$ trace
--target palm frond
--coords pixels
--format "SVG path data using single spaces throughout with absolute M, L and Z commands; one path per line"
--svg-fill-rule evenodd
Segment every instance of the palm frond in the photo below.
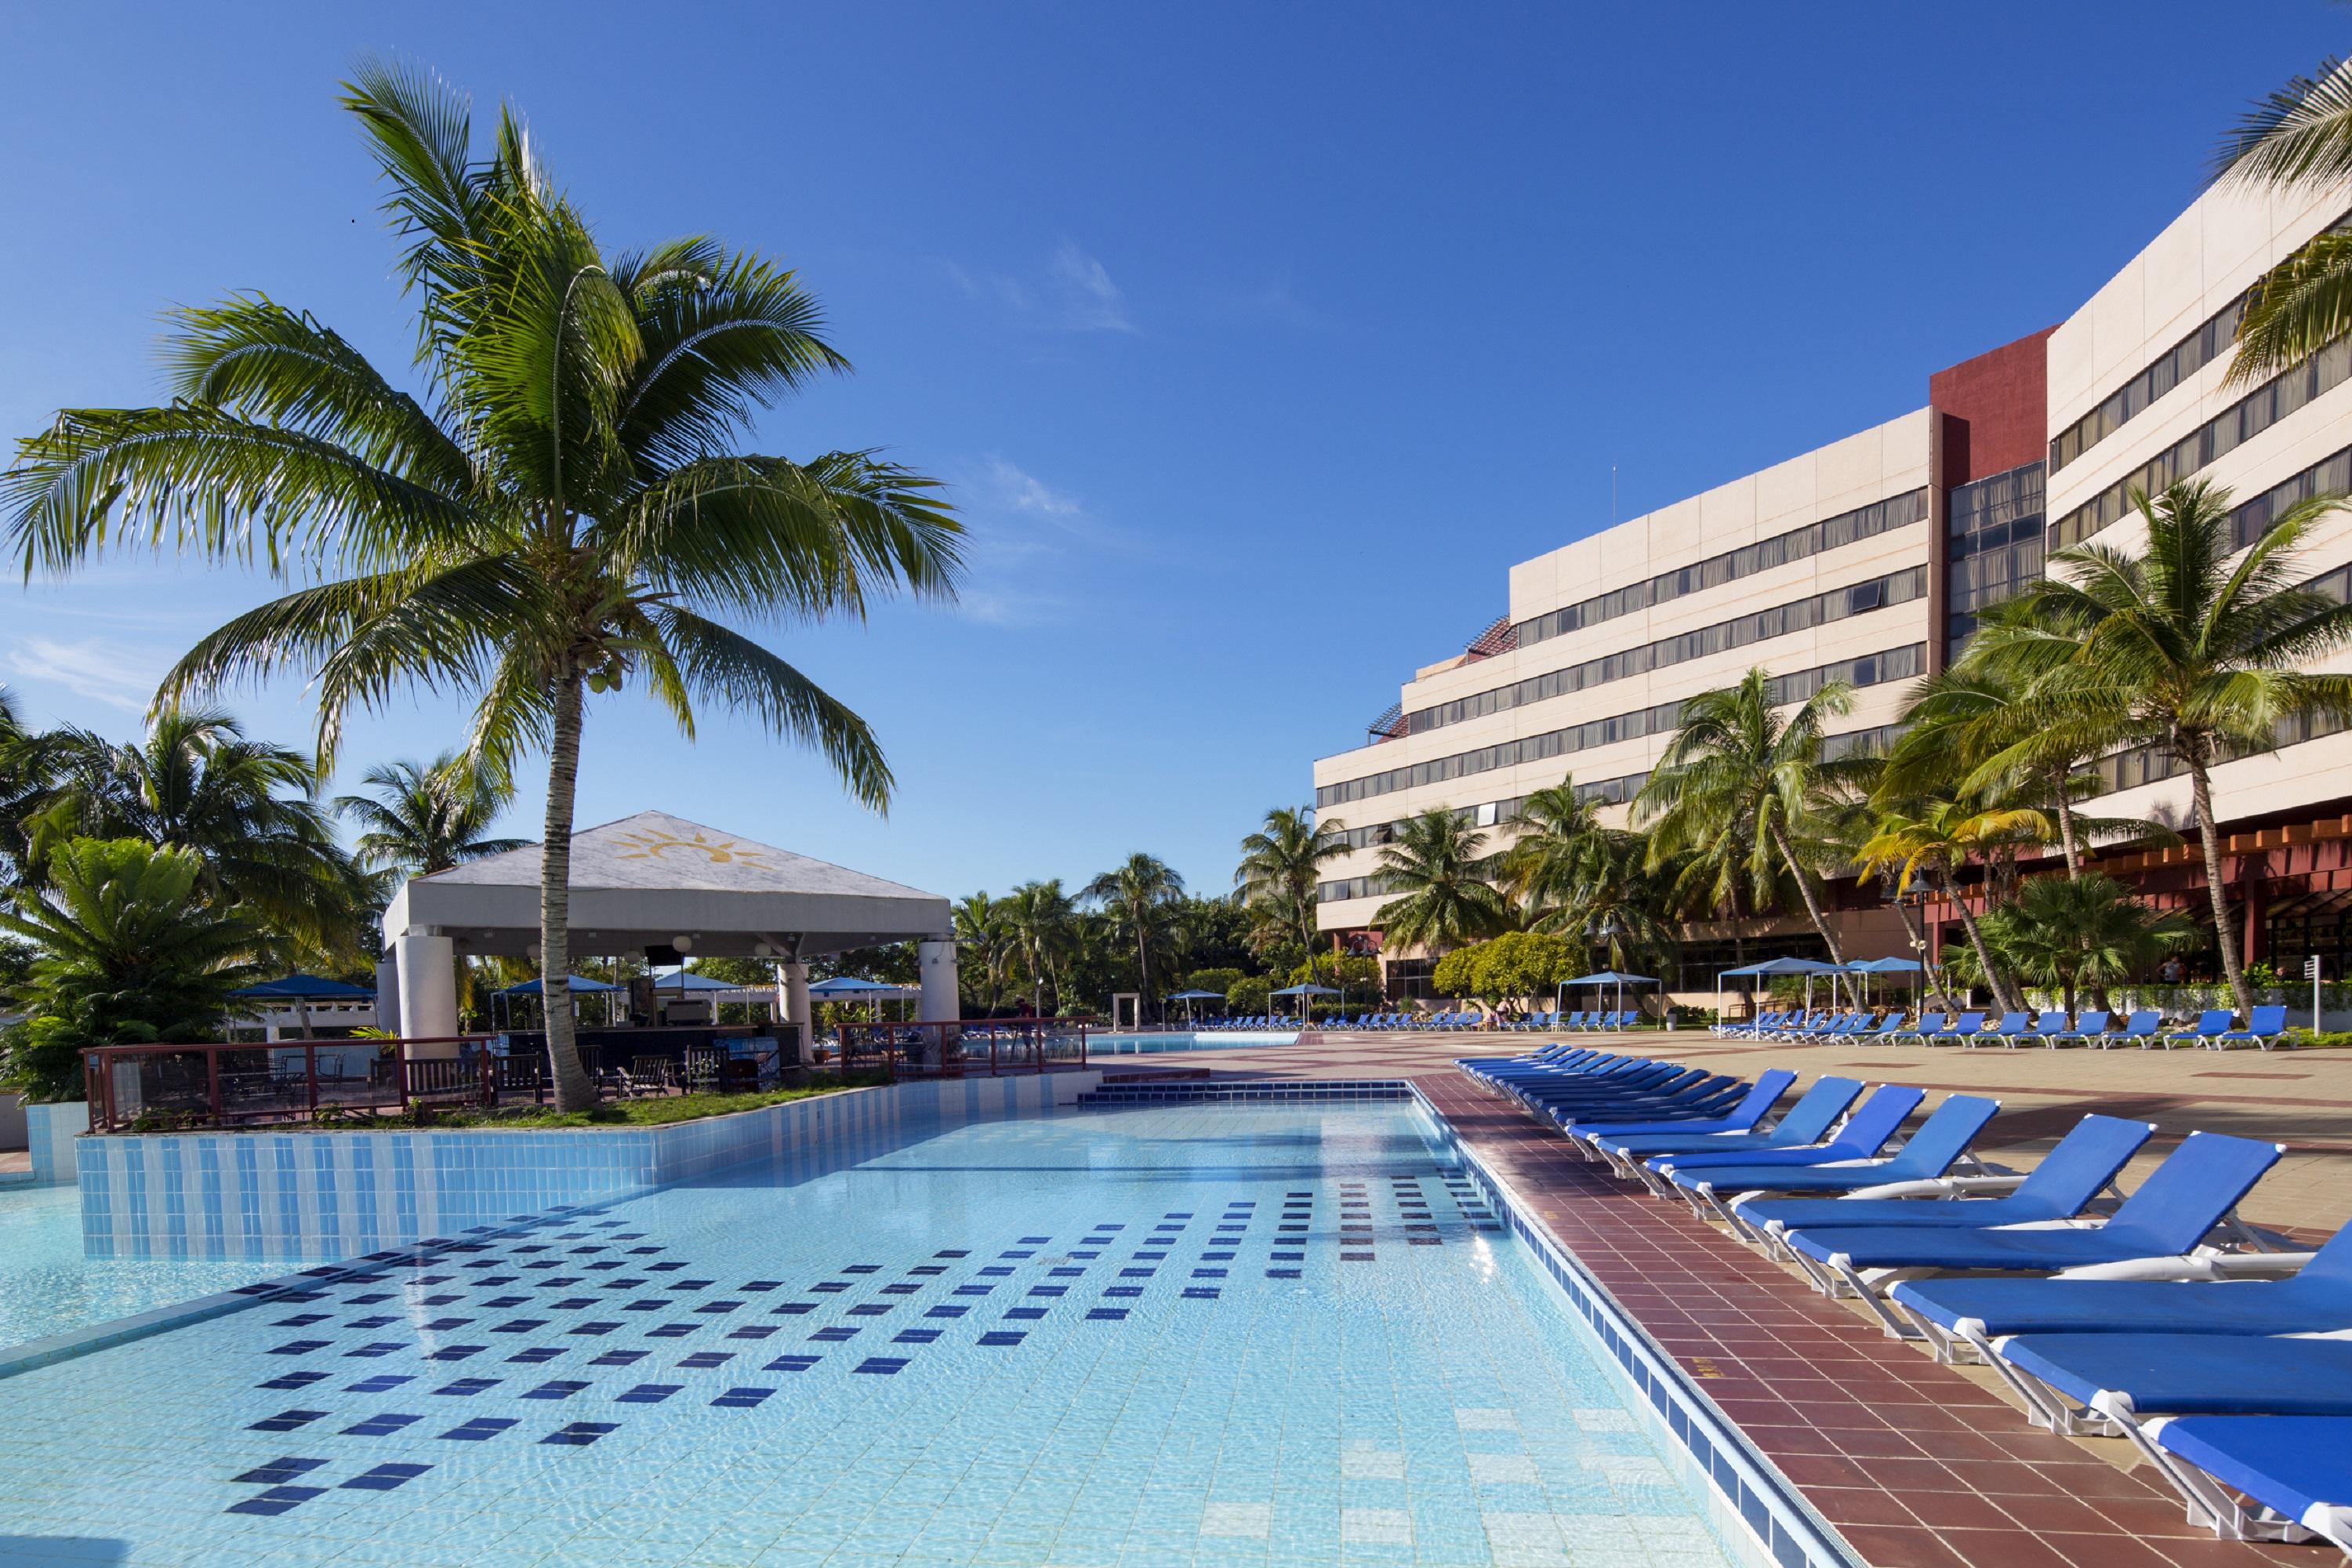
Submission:
M 856 799 L 876 810 L 887 812 L 894 779 L 867 722 L 779 657 L 733 631 L 684 609 L 664 605 L 649 612 L 688 690 L 712 697 L 753 715 L 774 734 L 814 747 L 824 756 Z

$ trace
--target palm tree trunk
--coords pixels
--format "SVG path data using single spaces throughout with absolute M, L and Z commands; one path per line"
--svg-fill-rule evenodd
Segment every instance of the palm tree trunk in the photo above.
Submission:
M 2245 979 L 2222 879 L 2222 859 L 2210 797 L 2210 776 L 2202 758 L 2191 757 L 2188 759 L 2192 780 L 2194 811 L 2200 835 L 2221 958 L 2236 1008 L 2242 1018 L 2251 1019 L 2251 993 Z
M 2019 1011 L 2022 1008 L 2006 986 L 2002 973 L 1995 963 L 1974 915 L 1962 896 L 1957 881 L 1948 870 L 1945 874 L 1946 894 L 1959 913 L 1965 929 L 1998 1007 L 2004 1013 Z
M 1927 990 L 1937 1004 L 1949 1013 L 1957 1010 L 1950 997 L 1934 969 L 1928 967 L 1925 956 L 1927 947 L 1923 937 L 1913 919 L 1911 910 L 1897 900 L 1895 905 L 1914 952 L 1921 954 L 1920 962 Z
M 569 985 L 569 888 L 571 848 L 584 699 L 581 678 L 573 673 L 558 679 L 552 723 L 549 787 L 545 811 L 541 892 L 541 981 L 548 1049 L 556 1108 L 560 1111 L 587 1110 L 596 1099 L 578 1050 L 575 1019 Z
M 1798 861 L 1781 829 L 1776 825 L 1770 831 L 1773 842 L 1798 885 L 1811 920 L 1823 939 L 1833 962 L 1841 965 L 1845 963 L 1839 944 L 1829 926 L 1809 878 Z
M 2071 804 L 2067 791 L 2069 776 L 2066 771 L 2061 769 L 2056 783 L 2056 802 L 2063 851 L 2070 880 L 2079 880 L 2082 874 L 2081 857 Z

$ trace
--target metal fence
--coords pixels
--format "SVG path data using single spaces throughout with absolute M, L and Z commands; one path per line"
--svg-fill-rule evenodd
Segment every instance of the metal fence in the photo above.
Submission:
M 836 1057 L 845 1071 L 877 1069 L 892 1078 L 1045 1072 L 1056 1066 L 1085 1067 L 1089 1021 L 1024 1017 L 976 1020 L 845 1023 L 840 1026 Z

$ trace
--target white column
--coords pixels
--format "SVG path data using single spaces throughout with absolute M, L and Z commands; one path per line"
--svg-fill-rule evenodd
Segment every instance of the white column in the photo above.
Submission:
M 396 942 L 400 1028 L 404 1037 L 455 1036 L 459 1024 L 454 970 L 455 959 L 452 939 L 425 931 L 414 931 L 403 934 Z M 408 1058 L 457 1056 L 455 1042 L 406 1048 Z
M 957 945 L 952 940 L 926 941 L 919 944 L 919 969 L 920 984 L 920 1019 L 924 1021 L 953 1021 L 961 1018 L 961 998 Z
M 781 966 L 784 979 L 783 996 L 786 1018 L 798 1026 L 801 1063 L 805 1064 L 813 1059 L 814 1045 L 814 1026 L 813 1011 L 808 991 L 808 967 L 805 963 L 791 962 Z

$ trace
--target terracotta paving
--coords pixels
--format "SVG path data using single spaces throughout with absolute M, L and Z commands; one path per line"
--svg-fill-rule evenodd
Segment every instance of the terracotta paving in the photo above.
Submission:
M 1937 1365 L 1919 1347 L 1885 1339 L 1852 1304 L 1832 1302 L 1722 1233 L 1580 1161 L 1556 1134 L 1450 1066 L 1454 1056 L 1505 1053 L 1521 1041 L 1460 1036 L 1309 1037 L 1294 1047 L 1185 1056 L 1184 1065 L 1224 1078 L 1411 1077 L 1552 1231 L 1864 1561 L 1880 1568 L 2025 1568 L 2065 1563 L 2081 1568 L 2252 1568 L 2266 1563 L 2325 1568 L 2342 1560 L 2333 1548 L 2230 1543 L 2189 1522 L 2169 1488 L 2138 1472 L 2125 1443 L 2069 1439 L 2036 1430 L 1977 1373 Z M 1982 1090 L 1994 1078 L 2028 1077 L 2039 1104 L 2004 1114 L 2003 1153 L 2025 1163 L 2086 1108 L 2142 1107 L 2163 1100 L 2171 1118 L 2210 1126 L 2213 1105 L 2168 1079 L 2190 1070 L 2183 1060 L 2151 1084 L 2152 1058 L 2116 1063 L 2108 1094 L 2061 1084 L 2047 1066 L 1966 1060 L 1932 1076 L 1978 1071 L 1983 1080 L 1936 1085 Z M 1629 1042 L 1639 1050 L 1684 1059 L 1789 1053 L 1790 1047 L 1740 1047 L 1706 1037 L 1651 1035 Z M 2329 1158 L 2307 1180 L 2332 1194 L 2335 1220 L 2351 1210 L 2341 1163 Z M 2284 1132 L 2305 1127 L 2312 1100 L 2259 1100 Z M 1868 1061 L 1881 1075 L 1918 1082 L 1896 1051 Z M 1814 1050 L 1802 1066 L 1807 1075 L 1852 1058 Z M 2238 1120 L 2263 1121 L 2251 1105 Z

